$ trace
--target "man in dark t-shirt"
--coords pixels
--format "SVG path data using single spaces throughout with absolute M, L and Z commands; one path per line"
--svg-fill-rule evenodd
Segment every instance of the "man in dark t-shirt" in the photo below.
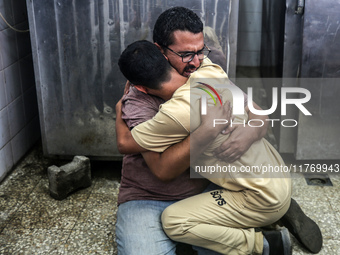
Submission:
M 203 192 L 209 184 L 209 180 L 202 178 L 198 178 L 190 179 L 190 170 L 186 171 L 175 179 L 169 182 L 164 182 L 160 180 L 151 172 L 140 153 L 124 155 L 122 167 L 122 174 L 118 198 L 118 208 L 116 230 L 118 253 L 123 254 L 156 254 L 163 254 L 168 251 L 175 255 L 176 243 L 167 237 L 162 228 L 161 219 L 161 214 L 166 207 L 177 201 Z M 130 129 L 130 130 L 137 125 L 150 119 L 158 112 L 160 104 L 165 101 L 161 98 L 146 94 L 139 91 L 134 87 L 130 87 L 128 94 L 123 97 L 122 102 L 122 117 Z M 218 254 L 201 248 L 195 248 L 204 250 L 202 254 Z M 143 237 L 148 234 L 147 243 Z
M 122 174 L 120 190 L 118 198 L 118 205 L 133 200 L 147 200 L 170 201 L 179 200 L 202 192 L 207 187 L 208 181 L 200 178 L 190 179 L 190 173 L 188 170 L 174 180 L 169 182 L 164 182 L 160 180 L 150 171 L 141 154 L 137 153 L 124 155 L 122 169 Z M 128 94 L 123 97 L 122 104 L 122 117 L 127 124 L 130 130 L 137 125 L 150 119 L 158 112 L 160 104 L 165 101 L 161 98 L 142 93 L 134 87 L 131 87 Z

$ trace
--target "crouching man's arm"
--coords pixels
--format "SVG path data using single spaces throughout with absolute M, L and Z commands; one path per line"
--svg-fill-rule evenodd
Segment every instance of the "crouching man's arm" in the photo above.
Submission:
M 263 125 L 258 127 L 252 126 L 246 124 L 245 126 L 241 125 L 233 125 L 233 127 L 229 126 L 225 134 L 230 134 L 226 141 L 219 146 L 215 151 L 215 156 L 229 163 L 233 162 L 241 157 L 249 148 L 253 143 L 259 140 L 265 136 L 267 131 L 268 125 L 268 116 L 256 115 L 251 112 L 247 106 L 244 108 L 248 115 L 248 124 L 250 120 L 258 120 L 262 121 Z M 254 109 L 262 110 L 257 104 L 253 102 Z
M 213 127 L 213 119 L 230 119 L 231 115 L 231 108 L 229 103 L 227 103 L 223 106 L 208 107 L 209 114 L 202 116 L 202 120 L 201 124 L 190 136 L 186 137 L 183 141 L 171 146 L 161 153 L 149 151 L 141 153 L 143 156 L 150 169 L 156 177 L 163 181 L 170 181 L 176 178 L 190 167 L 190 159 L 193 162 L 200 156 L 221 131 L 225 129 L 227 125 L 218 125 L 218 127 Z
M 134 140 L 128 127 L 122 118 L 122 100 L 121 98 L 116 105 L 116 140 L 118 151 L 122 154 L 126 154 L 139 153 L 147 150 L 142 147 Z

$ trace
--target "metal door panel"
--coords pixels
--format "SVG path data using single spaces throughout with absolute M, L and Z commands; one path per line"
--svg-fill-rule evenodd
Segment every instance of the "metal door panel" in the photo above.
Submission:
M 236 50 L 238 1 L 222 0 L 161 1 L 155 0 L 57 0 L 52 1 L 38 0 L 27 0 L 34 66 L 35 72 L 43 146 L 45 155 L 66 157 L 76 155 L 85 155 L 98 158 L 113 159 L 121 157 L 116 147 L 115 128 L 115 105 L 122 95 L 125 82 L 124 77 L 120 74 L 117 63 L 120 54 L 126 46 L 136 40 L 145 39 L 152 41 L 152 30 L 155 21 L 161 12 L 173 6 L 184 6 L 192 9 L 201 17 L 205 25 L 212 28 L 217 43 L 225 56 L 224 68 L 228 71 L 231 77 L 235 77 L 236 63 Z

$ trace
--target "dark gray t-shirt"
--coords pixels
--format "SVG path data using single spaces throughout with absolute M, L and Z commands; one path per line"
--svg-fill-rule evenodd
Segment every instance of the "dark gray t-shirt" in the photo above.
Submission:
M 171 182 L 163 182 L 156 178 L 149 169 L 141 154 L 129 154 L 124 156 L 122 167 L 122 175 L 119 194 L 118 197 L 118 204 L 133 200 L 160 200 L 167 201 L 183 199 L 200 193 L 206 188 L 210 181 L 202 178 L 194 179 L 190 179 L 190 172 L 188 170 Z M 159 107 L 164 101 L 157 97 L 145 94 L 132 87 L 131 86 L 129 93 L 123 98 L 122 105 L 122 116 L 130 129 L 143 122 L 152 118 L 158 111 Z

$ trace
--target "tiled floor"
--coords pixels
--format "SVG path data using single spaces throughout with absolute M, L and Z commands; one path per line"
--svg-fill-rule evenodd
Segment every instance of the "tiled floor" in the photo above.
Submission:
M 303 209 L 307 215 L 317 222 L 322 232 L 324 240 L 323 248 L 319 254 L 324 254 L 335 255 L 340 254 L 340 180 L 339 175 L 335 175 L 330 177 L 334 186 L 326 186 L 322 187 L 318 186 L 310 186 L 306 185 L 306 180 L 302 178 L 293 178 L 293 196 Z M 294 248 L 294 254 L 309 254 L 295 243 Z
M 120 176 L 120 162 L 114 163 L 110 162 L 105 164 L 101 162 L 92 165 L 92 184 L 89 188 L 77 191 L 64 200 L 60 201 L 52 199 L 49 194 L 49 185 L 47 175 L 47 166 L 58 163 L 42 158 L 40 146 L 31 152 L 0 185 L 0 254 L 98 254 L 116 254 L 116 249 L 114 241 L 114 228 L 117 206 L 117 198 Z M 60 165 L 66 163 L 58 161 Z
M 40 146 L 31 151 L 6 180 L 0 184 L 0 254 L 77 254 L 81 255 L 88 254 L 116 254 L 116 248 L 114 240 L 114 224 L 116 215 L 119 180 L 120 162 L 97 162 L 92 164 L 92 176 L 93 182 L 91 187 L 73 193 L 66 200 L 58 201 L 50 197 L 48 189 L 49 185 L 46 173 L 47 166 L 57 163 L 43 158 Z M 330 177 L 334 186 L 308 186 L 304 177 L 293 178 L 294 189 L 293 196 L 299 203 L 305 212 L 318 223 L 321 228 L 324 239 L 324 246 L 319 254 L 330 255 L 340 254 L 340 180 L 339 175 Z M 294 254 L 309 254 L 300 247 L 294 239 Z M 58 162 L 63 165 L 66 162 Z

